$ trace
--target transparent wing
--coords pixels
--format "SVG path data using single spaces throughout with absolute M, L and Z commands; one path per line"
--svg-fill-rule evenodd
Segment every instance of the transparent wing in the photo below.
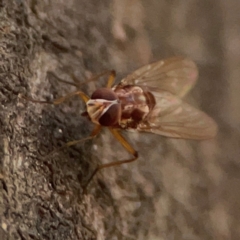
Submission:
M 199 140 L 202 139 L 207 139 L 211 138 L 215 136 L 217 132 L 217 126 L 214 120 L 207 115 L 203 112 L 191 106 L 183 101 L 178 97 L 168 92 L 164 91 L 159 91 L 157 92 L 152 92 L 155 97 L 156 101 L 156 105 L 147 117 L 147 119 L 138 125 L 138 130 L 141 131 L 150 132 L 170 137 L 178 138 L 195 139 Z
M 180 57 L 172 57 L 174 58 L 169 58 L 165 60 L 155 62 L 144 66 L 135 71 L 122 80 L 121 83 L 123 85 L 133 85 L 146 86 L 154 88 L 158 88 L 162 90 L 168 91 L 180 97 L 184 97 L 188 92 L 192 88 L 196 81 L 198 76 L 198 70 L 194 62 L 186 58 Z

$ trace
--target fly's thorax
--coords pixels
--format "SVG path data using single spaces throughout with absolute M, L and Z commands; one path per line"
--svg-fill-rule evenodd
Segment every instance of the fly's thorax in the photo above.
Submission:
M 92 122 L 103 126 L 112 126 L 116 125 L 120 121 L 121 115 L 121 106 L 119 102 L 119 100 L 117 96 L 111 89 L 105 88 L 98 88 L 92 95 L 90 100 L 86 103 L 87 111 L 88 114 Z
M 122 128 L 134 128 L 140 123 L 138 122 L 144 121 L 149 113 L 154 107 L 156 103 L 155 100 L 154 96 L 145 88 L 140 86 L 132 85 L 124 85 L 126 86 L 117 85 L 117 86 L 113 88 L 113 89 L 121 103 L 122 112 L 120 124 Z

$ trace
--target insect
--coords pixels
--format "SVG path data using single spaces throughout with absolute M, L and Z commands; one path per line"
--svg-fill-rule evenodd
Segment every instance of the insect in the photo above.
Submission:
M 89 120 L 95 124 L 95 128 L 87 138 L 67 143 L 66 146 L 70 146 L 83 141 L 94 137 L 101 131 L 102 127 L 107 127 L 113 135 L 132 156 L 131 158 L 124 160 L 116 161 L 105 164 L 99 165 L 92 174 L 86 184 L 86 188 L 97 172 L 101 169 L 135 161 L 138 157 L 138 153 L 121 134 L 119 130 L 135 130 L 141 132 L 150 132 L 168 137 L 200 140 L 213 138 L 217 132 L 217 125 L 213 119 L 203 112 L 193 107 L 181 99 L 186 95 L 196 82 L 198 75 L 198 70 L 194 62 L 184 57 L 174 57 L 159 61 L 143 66 L 127 76 L 118 84 L 113 86 L 115 75 L 114 71 L 111 72 L 106 87 L 96 89 L 90 97 L 80 90 L 71 93 L 63 97 L 51 102 L 31 100 L 31 101 L 44 103 L 59 104 L 72 96 L 77 95 L 86 103 L 86 111 L 83 115 L 89 118 Z M 72 83 L 65 82 L 74 85 Z

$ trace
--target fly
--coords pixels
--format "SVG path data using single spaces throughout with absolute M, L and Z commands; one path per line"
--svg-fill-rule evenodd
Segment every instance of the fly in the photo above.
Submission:
M 174 138 L 190 139 L 201 140 L 213 138 L 217 132 L 217 125 L 213 119 L 203 112 L 193 107 L 184 101 L 183 98 L 195 84 L 198 76 L 198 70 L 194 62 L 186 58 L 180 57 L 174 57 L 159 61 L 143 66 L 127 76 L 118 84 L 113 86 L 115 78 L 115 71 L 111 72 L 106 87 L 96 89 L 90 97 L 80 90 L 71 93 L 63 97 L 50 102 L 46 101 L 38 101 L 30 99 L 30 101 L 41 103 L 59 104 L 72 96 L 77 95 L 86 103 L 86 112 L 81 115 L 88 117 L 95 127 L 89 137 L 79 140 L 68 142 L 64 147 L 73 145 L 94 137 L 101 131 L 102 127 L 107 127 L 113 135 L 132 156 L 131 158 L 99 165 L 92 174 L 85 185 L 85 189 L 97 172 L 101 169 L 132 162 L 138 158 L 138 153 L 121 134 L 119 130 L 136 130 L 140 132 L 148 132 Z M 79 85 L 63 81 L 75 86 Z M 97 76 L 94 80 L 104 74 Z

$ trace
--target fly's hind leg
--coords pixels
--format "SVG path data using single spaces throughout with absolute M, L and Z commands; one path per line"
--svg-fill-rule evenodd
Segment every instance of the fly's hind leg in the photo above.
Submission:
M 138 156 L 138 152 L 134 150 L 134 149 L 127 141 L 119 132 L 118 130 L 111 128 L 109 128 L 109 129 L 113 135 L 122 145 L 133 157 L 129 159 L 116 161 L 113 162 L 100 165 L 96 168 L 86 183 L 84 187 L 84 191 L 86 192 L 86 189 L 89 184 L 93 178 L 97 173 L 100 170 L 104 168 L 106 168 L 116 166 L 123 164 L 132 162 L 136 160 L 137 160 Z

